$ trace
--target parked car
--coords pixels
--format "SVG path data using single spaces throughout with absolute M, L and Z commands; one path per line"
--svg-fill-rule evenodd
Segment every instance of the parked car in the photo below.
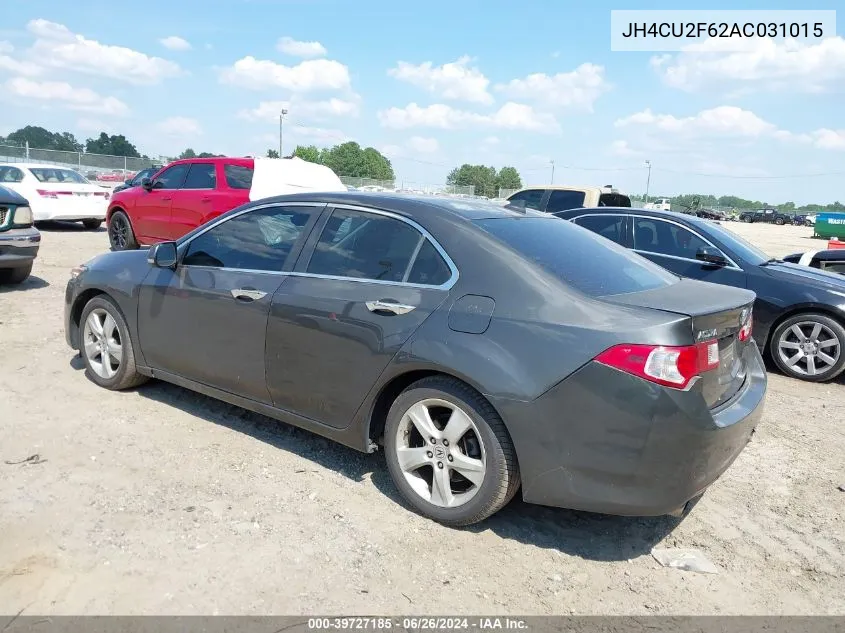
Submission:
M 687 215 L 650 210 L 622 208 L 611 208 L 574 210 L 555 215 L 590 229 L 636 252 L 680 276 L 753 290 L 757 296 L 754 311 L 754 337 L 763 353 L 768 353 L 780 370 L 792 377 L 815 382 L 831 381 L 845 369 L 845 282 L 839 275 L 789 263 L 770 257 L 720 224 Z
M 644 208 L 650 209 L 665 210 L 667 211 L 671 209 L 671 198 L 656 198 L 653 202 L 649 202 L 644 204 Z
M 813 251 L 791 254 L 784 257 L 784 261 L 814 268 L 834 273 L 845 274 L 845 249 L 824 249 L 826 250 Z
M 422 514 L 449 525 L 472 525 L 499 510 L 521 489 L 527 502 L 624 515 L 680 513 L 732 463 L 749 439 L 759 419 L 767 384 L 762 358 L 750 339 L 752 292 L 683 279 L 586 230 L 544 214 L 472 200 L 347 192 L 286 195 L 244 205 L 176 240 L 156 244 L 147 251 L 108 252 L 75 269 L 66 289 L 66 340 L 81 356 L 91 381 L 117 391 L 157 377 L 315 432 L 367 453 L 383 447 L 392 479 L 407 501 Z
M 106 210 L 110 192 L 90 182 L 80 174 L 72 169 L 46 164 L 13 163 L 15 164 L 0 164 L 0 184 L 18 193 L 29 201 L 35 222 L 60 220 L 69 221 L 80 221 L 88 230 L 94 230 L 100 227 L 106 215 Z
M 346 187 L 330 168 L 296 158 L 286 159 L 213 157 L 178 160 L 169 164 L 151 177 L 141 179 L 141 186 L 129 188 L 119 192 L 112 197 L 107 216 L 109 239 L 112 250 L 129 250 L 161 241 L 177 239 L 211 219 L 250 201 L 270 196 L 299 191 L 347 191 Z
M 38 252 L 41 238 L 39 231 L 35 228 L 32 212 L 27 200 L 14 191 L 0 185 L 0 284 L 20 284 L 29 277 Z
M 586 207 L 611 206 L 631 206 L 630 198 L 611 187 L 584 187 L 550 185 L 527 187 L 515 192 L 506 198 L 510 204 L 523 204 L 527 208 L 549 213 L 575 208 Z
M 144 178 L 151 179 L 161 168 L 161 166 L 153 166 L 137 172 L 132 178 L 127 179 L 121 184 L 116 186 L 112 191 L 112 195 L 129 188 L 140 186 Z

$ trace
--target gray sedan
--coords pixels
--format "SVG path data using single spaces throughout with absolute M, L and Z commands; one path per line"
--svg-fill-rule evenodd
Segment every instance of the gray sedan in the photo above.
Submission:
M 106 253 L 74 269 L 66 291 L 65 321 L 68 344 L 82 355 L 89 379 L 108 389 L 127 389 L 156 377 L 322 435 L 367 453 L 383 448 L 394 484 L 415 510 L 444 524 L 458 526 L 479 522 L 503 507 L 519 491 L 527 502 L 621 515 L 681 514 L 731 464 L 749 440 L 760 417 L 767 381 L 760 355 L 750 337 L 752 292 L 679 278 L 647 260 L 579 226 L 531 211 L 470 200 L 348 192 L 329 194 L 300 194 L 247 203 L 173 242 L 161 242 L 148 250 Z

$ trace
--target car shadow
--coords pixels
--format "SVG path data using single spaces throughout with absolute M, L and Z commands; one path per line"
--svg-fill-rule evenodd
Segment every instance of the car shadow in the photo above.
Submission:
M 36 223 L 36 227 L 39 231 L 46 232 L 76 232 L 97 233 L 106 231 L 105 225 L 102 225 L 96 229 L 86 229 L 81 222 L 65 221 L 40 221 Z
M 50 286 L 50 283 L 44 279 L 34 275 L 30 275 L 28 278 L 19 284 L 6 284 L 0 283 L 0 294 L 4 294 L 9 293 L 29 290 L 45 288 Z
M 518 492 L 516 498 L 498 513 L 479 524 L 462 529 L 476 533 L 490 530 L 502 538 L 595 561 L 623 561 L 646 554 L 676 528 L 682 519 L 670 517 L 639 518 L 619 517 L 537 506 L 523 502 Z M 152 381 L 134 390 L 142 397 L 174 407 L 204 420 L 250 436 L 273 447 L 299 456 L 356 482 L 368 480 L 387 498 L 408 512 L 413 512 L 392 482 L 381 451 L 368 455 L 336 443 L 301 429 L 162 381 Z M 70 363 L 74 369 L 85 369 L 81 358 L 74 356 Z

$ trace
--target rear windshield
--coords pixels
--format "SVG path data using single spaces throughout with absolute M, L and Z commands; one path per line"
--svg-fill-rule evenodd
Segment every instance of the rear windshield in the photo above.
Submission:
M 526 217 L 522 218 L 499 218 L 478 220 L 474 223 L 525 258 L 537 264 L 569 285 L 590 296 L 598 297 L 638 292 L 667 286 L 677 282 L 679 278 L 664 269 L 621 246 L 573 223 L 555 218 Z
M 631 200 L 627 195 L 616 193 L 604 193 L 600 195 L 598 206 L 617 207 L 631 207 Z M 664 201 L 668 203 L 668 200 Z
M 87 184 L 88 181 L 80 174 L 72 170 L 57 168 L 30 168 L 29 171 L 35 176 L 37 180 L 43 183 L 68 183 Z
M 246 190 L 250 189 L 253 177 L 253 169 L 238 165 L 233 165 L 229 164 L 224 167 L 225 178 L 229 187 L 233 189 L 242 189 Z

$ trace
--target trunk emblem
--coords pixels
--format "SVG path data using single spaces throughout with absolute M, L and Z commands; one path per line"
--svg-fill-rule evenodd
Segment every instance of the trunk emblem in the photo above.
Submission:
M 703 330 L 699 331 L 697 335 L 697 341 L 710 340 L 708 339 L 716 338 L 717 331 L 714 327 L 713 329 Z

